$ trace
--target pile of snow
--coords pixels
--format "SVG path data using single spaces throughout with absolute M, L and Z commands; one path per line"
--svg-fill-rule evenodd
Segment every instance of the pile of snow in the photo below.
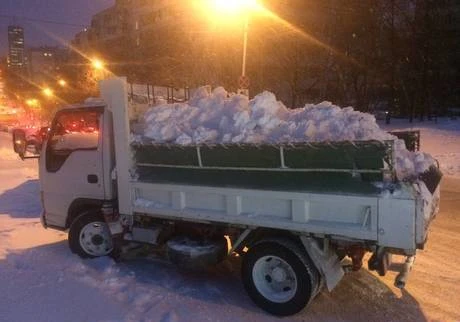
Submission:
M 422 121 L 416 120 L 412 123 L 408 123 L 408 119 L 392 119 L 390 124 L 380 124 L 381 128 L 390 131 L 401 131 L 420 130 L 421 148 L 425 151 L 430 153 L 435 159 L 439 161 L 442 172 L 446 175 L 460 178 L 460 120 L 446 117 L 440 117 L 431 121 Z
M 308 104 L 303 108 L 289 109 L 278 100 L 273 93 L 265 92 L 258 95 L 252 100 L 242 95 L 230 95 L 220 86 L 210 93 L 204 88 L 198 90 L 188 103 L 174 104 L 165 104 L 149 109 L 145 115 L 146 127 L 144 131 L 144 137 L 151 139 L 154 143 L 173 143 L 178 145 L 225 143 L 281 143 L 338 141 L 395 140 L 396 164 L 396 169 L 399 180 L 415 177 L 428 169 L 434 162 L 433 158 L 427 154 L 419 152 L 413 153 L 407 150 L 403 141 L 398 139 L 379 128 L 374 116 L 356 111 L 351 107 L 341 108 L 329 102 L 324 102 L 316 105 Z

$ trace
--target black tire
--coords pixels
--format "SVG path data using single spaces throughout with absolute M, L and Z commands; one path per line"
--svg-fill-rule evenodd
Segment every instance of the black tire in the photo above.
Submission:
M 264 310 L 274 315 L 281 316 L 286 316 L 295 314 L 305 308 L 313 298 L 317 295 L 319 287 L 320 279 L 318 271 L 308 256 L 305 250 L 300 247 L 297 243 L 289 240 L 266 240 L 258 243 L 249 249 L 243 259 L 242 266 L 242 279 L 246 290 L 254 303 Z M 292 269 L 295 275 L 297 281 L 297 285 L 294 295 L 288 300 L 284 302 L 274 302 L 264 296 L 259 290 L 255 284 L 253 277 L 254 266 L 258 260 L 267 256 L 275 256 L 280 258 L 286 262 Z
M 72 223 L 70 227 L 68 238 L 69 246 L 72 252 L 77 254 L 82 258 L 94 258 L 104 256 L 111 256 L 115 253 L 112 239 L 109 246 L 106 242 L 106 238 L 96 238 L 96 236 L 89 242 L 94 244 L 90 247 L 82 245 L 82 241 L 80 235 L 83 229 L 88 225 L 93 223 L 95 227 L 100 227 L 102 229 L 108 229 L 108 227 L 102 227 L 100 225 L 106 225 L 105 221 L 102 215 L 96 212 L 86 212 L 77 217 Z M 103 248 L 104 251 L 100 250 L 105 254 L 102 255 L 96 252 L 92 252 L 87 249 L 93 247 L 99 247 Z M 100 234 L 99 237 L 103 236 L 103 234 Z

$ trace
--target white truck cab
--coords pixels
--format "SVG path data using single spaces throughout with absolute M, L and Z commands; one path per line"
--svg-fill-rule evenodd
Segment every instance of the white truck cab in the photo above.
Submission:
M 46 226 L 64 229 L 68 229 L 72 221 L 82 209 L 86 210 L 92 205 L 99 207 L 106 201 L 115 200 L 114 183 L 110 175 L 114 167 L 113 141 L 111 137 L 111 119 L 104 105 L 85 104 L 62 109 L 56 115 L 52 123 L 48 139 L 43 146 L 42 156 L 39 160 L 40 187 L 43 206 L 43 220 Z

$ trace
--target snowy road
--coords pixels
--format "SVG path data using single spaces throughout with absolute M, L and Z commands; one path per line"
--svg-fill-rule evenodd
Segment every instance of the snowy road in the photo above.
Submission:
M 238 259 L 233 260 L 205 273 L 188 273 L 179 271 L 168 263 L 150 259 L 139 259 L 116 264 L 111 259 L 82 260 L 69 252 L 66 234 L 42 228 L 38 219 L 40 210 L 36 160 L 21 162 L 12 153 L 9 135 L 0 132 L 0 322 L 41 322 L 124 321 L 280 321 L 255 307 L 244 291 L 239 276 Z M 460 275 L 458 268 L 460 264 L 457 247 L 460 242 L 460 180 L 451 177 L 444 180 L 441 212 L 433 225 L 430 239 L 425 250 L 418 256 L 406 290 L 402 292 L 392 286 L 396 273 L 392 272 L 382 279 L 364 269 L 345 277 L 331 294 L 324 292 L 317 297 L 308 310 L 282 320 L 289 321 L 427 321 L 431 320 L 450 321 L 460 320 Z M 435 154 L 449 174 L 460 177 L 460 121 L 452 125 L 425 126 L 422 130 L 422 149 Z M 396 124 L 391 127 L 403 128 L 405 124 Z

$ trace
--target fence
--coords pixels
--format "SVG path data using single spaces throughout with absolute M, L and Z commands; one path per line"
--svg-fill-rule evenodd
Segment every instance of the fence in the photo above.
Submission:
M 185 102 L 190 99 L 190 94 L 194 92 L 196 89 L 191 89 L 187 87 L 182 88 L 178 88 L 170 86 L 157 86 L 146 84 L 128 84 L 128 93 L 130 101 L 139 104 L 146 104 L 151 106 L 166 103 L 172 103 Z

